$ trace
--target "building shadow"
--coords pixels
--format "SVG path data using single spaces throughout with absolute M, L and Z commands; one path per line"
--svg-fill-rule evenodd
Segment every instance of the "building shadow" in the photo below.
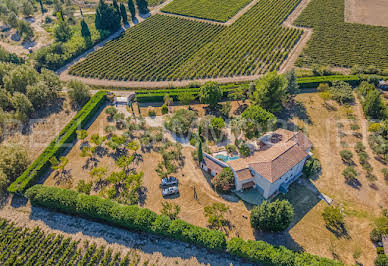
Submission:
M 262 240 L 267 242 L 275 246 L 284 246 L 292 250 L 297 251 L 304 251 L 302 247 L 294 240 L 290 234 L 290 230 L 302 220 L 305 215 L 311 210 L 321 201 L 320 194 L 319 190 L 312 184 L 310 180 L 304 180 L 302 185 L 302 182 L 295 182 L 289 187 L 289 191 L 285 194 L 280 194 L 273 200 L 288 200 L 294 208 L 294 217 L 289 227 L 285 231 L 281 232 L 267 232 L 255 231 L 254 235 L 256 240 Z M 304 184 L 307 182 L 309 184 Z
M 31 220 L 40 221 L 53 230 L 57 230 L 69 234 L 82 234 L 97 239 L 103 239 L 109 244 L 116 244 L 124 246 L 128 248 L 138 249 L 145 253 L 150 254 L 159 253 L 164 257 L 185 259 L 189 260 L 194 257 L 199 262 L 203 264 L 214 265 L 254 265 L 250 263 L 247 263 L 224 252 L 213 252 L 188 243 L 173 240 L 160 236 L 142 232 L 130 231 L 129 230 L 101 223 L 75 216 L 68 215 L 49 210 L 44 208 L 36 207 L 32 207 L 30 217 Z

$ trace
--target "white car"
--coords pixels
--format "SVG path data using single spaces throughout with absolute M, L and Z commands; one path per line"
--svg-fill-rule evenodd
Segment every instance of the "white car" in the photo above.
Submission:
M 163 196 L 167 196 L 177 194 L 179 193 L 178 187 L 176 186 L 172 186 L 174 187 L 170 187 L 162 189 L 162 194 Z

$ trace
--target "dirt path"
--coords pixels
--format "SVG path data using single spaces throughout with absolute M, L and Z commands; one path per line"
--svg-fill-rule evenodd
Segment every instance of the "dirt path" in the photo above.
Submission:
M 189 244 L 170 240 L 149 234 L 132 232 L 122 229 L 73 216 L 66 215 L 48 210 L 43 208 L 31 207 L 28 203 L 27 205 L 15 199 L 0 210 L 0 217 L 7 219 L 13 222 L 18 226 L 32 228 L 38 226 L 48 233 L 53 233 L 62 234 L 66 237 L 71 237 L 75 240 L 87 240 L 94 242 L 98 245 L 106 245 L 122 254 L 132 251 L 136 252 L 140 257 L 140 261 L 138 265 L 179 265 L 247 265 L 225 253 L 210 253 L 205 249 L 195 247 Z
M 128 81 L 106 80 L 91 78 L 86 78 L 73 76 L 68 73 L 70 66 L 83 60 L 90 53 L 102 47 L 108 40 L 105 41 L 100 43 L 71 62 L 64 67 L 57 71 L 62 81 L 68 81 L 72 79 L 76 79 L 88 85 L 101 86 L 123 87 L 130 88 L 161 88 L 170 86 L 179 87 L 185 87 L 194 81 L 200 84 L 203 84 L 210 81 L 221 83 L 244 82 L 257 80 L 262 75 L 237 76 L 212 78 L 191 80 L 169 81 Z M 292 25 L 294 21 L 308 4 L 311 0 L 302 0 L 292 13 L 287 18 L 282 24 L 286 27 L 290 27 L 302 29 L 304 32 L 301 38 L 292 50 L 287 58 L 280 68 L 279 72 L 283 73 L 291 69 L 308 41 L 311 37 L 313 29 L 296 27 Z M 243 9 L 233 18 L 228 22 L 232 23 L 236 20 L 251 8 L 258 0 L 255 0 L 248 5 Z M 161 9 L 173 0 L 168 0 L 161 5 L 155 8 L 151 11 L 151 15 L 161 13 Z M 122 31 L 115 33 L 115 36 L 119 36 L 122 32 Z M 183 16 L 178 16 L 181 17 L 188 18 Z

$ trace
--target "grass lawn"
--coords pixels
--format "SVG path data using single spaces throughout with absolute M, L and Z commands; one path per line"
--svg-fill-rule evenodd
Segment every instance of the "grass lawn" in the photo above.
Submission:
M 174 1 L 161 10 L 168 13 L 171 13 L 188 16 L 218 21 L 225 22 L 231 18 L 241 9 L 253 0 L 232 0 L 228 1 L 218 0 L 174 0 Z

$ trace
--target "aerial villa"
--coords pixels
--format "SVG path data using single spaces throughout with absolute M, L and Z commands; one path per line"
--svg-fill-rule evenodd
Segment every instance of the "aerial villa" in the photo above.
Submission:
M 234 174 L 236 191 L 241 191 L 247 189 L 254 188 L 262 194 L 263 198 L 267 199 L 275 195 L 279 192 L 286 193 L 290 184 L 294 182 L 297 178 L 301 176 L 303 167 L 307 158 L 311 155 L 310 151 L 312 146 L 311 142 L 301 131 L 295 132 L 283 129 L 277 129 L 276 131 L 268 133 L 254 142 L 248 144 L 251 150 L 251 155 L 244 158 L 237 156 L 229 156 L 225 151 L 211 155 L 204 152 L 204 159 L 201 164 L 201 168 L 213 176 L 221 172 L 223 168 L 230 167 Z

